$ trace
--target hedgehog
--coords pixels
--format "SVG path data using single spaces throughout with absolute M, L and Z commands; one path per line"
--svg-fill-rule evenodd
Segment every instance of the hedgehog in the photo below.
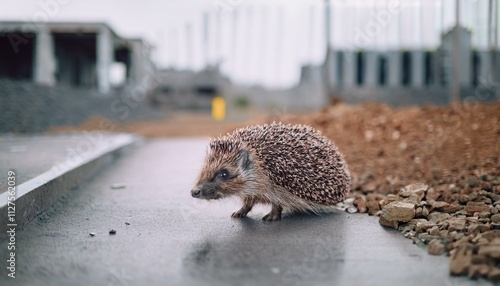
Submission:
M 245 218 L 255 204 L 268 204 L 272 206 L 270 212 L 261 219 L 265 221 L 271 221 L 282 220 L 282 212 L 301 212 L 317 214 L 334 210 L 334 205 L 343 200 L 350 190 L 351 182 L 347 164 L 336 146 L 318 130 L 306 125 L 295 125 L 278 123 L 244 127 L 224 136 L 211 139 L 203 167 L 198 178 L 197 184 L 191 191 L 192 197 L 200 199 L 213 200 L 234 196 L 241 198 L 243 205 L 240 209 L 232 214 L 233 218 Z

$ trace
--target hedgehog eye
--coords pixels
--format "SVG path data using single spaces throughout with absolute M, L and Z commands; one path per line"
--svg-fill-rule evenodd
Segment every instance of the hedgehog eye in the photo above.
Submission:
M 225 179 L 229 178 L 229 173 L 226 169 L 222 169 L 221 172 L 220 170 L 217 176 L 218 178 Z

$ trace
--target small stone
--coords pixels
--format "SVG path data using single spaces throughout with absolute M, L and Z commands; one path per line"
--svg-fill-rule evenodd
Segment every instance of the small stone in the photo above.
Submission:
M 427 218 L 429 214 L 429 209 L 428 211 L 427 207 L 424 206 L 422 209 L 422 215 Z
M 479 218 L 490 218 L 491 214 L 492 213 L 488 210 L 484 211 L 483 211 L 479 213 Z
M 449 235 L 449 231 L 447 230 L 440 230 L 439 232 L 439 236 L 444 239 L 446 239 Z
M 345 198 L 344 203 L 348 204 L 352 204 L 353 203 L 355 199 L 352 197 L 346 199 Z
M 478 253 L 480 255 L 485 255 L 490 257 L 494 259 L 500 259 L 500 246 L 498 245 L 494 245 L 490 243 L 490 244 L 479 246 Z
M 374 192 L 378 187 L 376 183 L 374 182 L 370 182 L 368 183 L 363 186 L 362 187 L 363 192 Z
M 441 208 L 442 211 L 446 213 L 454 213 L 461 209 L 461 206 L 457 204 L 448 204 L 448 205 Z
M 492 207 L 490 211 L 492 215 L 498 214 L 499 212 L 498 208 L 494 207 L 493 209 Z
M 479 221 L 477 217 L 467 217 L 466 220 L 467 221 L 471 223 L 478 223 Z
M 411 195 L 407 197 L 402 200 L 404 202 L 416 204 L 419 204 L 421 202 L 421 198 L 416 194 L 412 194 L 414 193 L 410 194 Z
M 402 202 L 392 202 L 384 207 L 382 210 L 382 216 L 389 221 L 408 222 L 412 220 L 415 216 L 415 204 L 408 203 Z
M 450 218 L 451 217 L 450 214 L 437 212 L 431 212 L 428 217 L 429 221 L 430 221 L 436 224 L 440 223 Z
M 428 191 L 428 186 L 427 184 L 419 183 L 414 183 L 416 184 L 411 184 L 406 186 L 400 190 L 399 195 L 404 198 L 410 197 L 413 193 L 419 197 L 419 201 L 423 199 L 425 196 L 427 189 Z
M 450 220 L 449 219 L 450 226 L 449 224 L 448 230 L 451 231 L 462 231 L 465 229 L 466 223 L 466 219 L 464 218 L 454 218 Z
M 490 224 L 488 223 L 486 224 L 478 224 L 478 228 L 481 233 L 485 232 L 490 230 Z
M 129 222 L 125 222 L 126 225 L 130 225 L 130 223 Z
M 92 238 L 93 236 L 94 238 L 95 234 L 94 232 L 90 232 L 89 234 Z
M 490 271 L 487 276 L 488 279 L 492 280 L 496 280 L 500 279 L 500 268 L 496 267 L 492 267 Z
M 375 200 L 371 200 L 367 202 L 368 214 L 370 215 L 374 215 L 379 211 L 380 211 L 379 203 Z
M 417 207 L 416 211 L 415 212 L 415 217 L 419 218 L 422 217 L 423 217 L 422 210 L 422 208 L 421 207 Z
M 496 223 L 500 223 L 500 214 L 496 214 L 492 215 L 490 219 L 491 219 L 491 222 Z
M 437 200 L 441 195 L 441 193 L 436 190 L 432 189 L 434 188 L 429 188 L 427 191 L 426 197 L 425 197 L 427 201 L 432 200 Z
M 486 264 L 479 264 L 477 265 L 471 265 L 468 270 L 468 278 L 470 279 L 474 279 L 478 278 L 482 276 L 486 276 L 489 272 L 490 270 L 490 266 Z
M 462 233 L 455 233 L 453 236 L 454 240 L 455 238 L 456 240 L 452 245 L 453 248 L 457 248 L 461 245 L 465 243 L 469 243 L 470 240 L 469 237 L 464 236 L 464 234 Z
M 478 233 L 478 235 L 477 233 L 473 239 L 471 239 L 471 242 L 477 244 L 478 241 L 480 241 L 478 240 L 482 238 L 482 234 L 480 233 Z
M 436 239 L 440 238 L 438 236 L 434 236 L 426 233 L 420 233 L 422 234 L 418 234 L 417 237 L 423 241 L 423 242 L 427 244 L 431 241 L 435 239 Z
M 359 196 L 361 197 L 356 198 L 353 203 L 354 203 L 354 206 L 356 206 L 360 213 L 366 213 L 367 211 L 367 204 L 366 200 L 364 196 Z
M 471 260 L 471 263 L 474 264 L 483 264 L 488 263 L 489 259 L 487 256 L 483 255 L 474 255 Z
M 459 200 L 459 202 L 463 204 L 467 204 L 470 200 L 469 196 L 464 194 L 462 195 L 460 195 Z
M 384 226 L 390 227 L 396 229 L 398 229 L 398 222 L 396 221 L 390 221 L 386 219 L 381 215 L 379 219 L 379 223 Z
M 471 264 L 472 253 L 472 249 L 469 245 L 466 244 L 459 246 L 455 252 L 453 254 L 450 259 L 450 273 L 454 275 L 459 275 L 463 274 L 467 272 Z
M 489 211 L 489 209 L 490 207 L 483 202 L 468 202 L 465 208 L 466 211 L 471 214 L 478 212 Z
M 440 255 L 444 253 L 445 251 L 445 247 L 441 240 L 437 239 L 434 239 L 430 241 L 428 245 L 428 253 L 432 255 Z
M 111 188 L 114 189 L 121 189 L 125 188 L 125 184 L 119 183 L 115 183 L 111 185 Z
M 357 213 L 358 211 L 359 210 L 355 207 L 351 207 L 353 206 L 349 207 L 346 209 L 347 212 L 352 214 L 353 213 Z
M 485 238 L 481 238 L 479 239 L 478 240 L 476 244 L 477 246 L 486 245 L 490 242 Z
M 111 235 L 112 235 L 116 234 L 116 230 L 112 229 L 109 231 L 110 236 Z
M 479 233 L 479 228 L 477 223 L 471 223 L 467 228 L 467 233 L 470 234 L 475 235 Z
M 440 233 L 439 227 L 438 226 L 434 226 L 428 230 L 428 232 L 430 235 L 437 236 L 441 236 Z
M 436 210 L 442 211 L 442 207 L 443 208 L 449 205 L 448 203 L 441 201 L 436 201 L 432 203 L 431 206 L 434 209 L 438 209 Z

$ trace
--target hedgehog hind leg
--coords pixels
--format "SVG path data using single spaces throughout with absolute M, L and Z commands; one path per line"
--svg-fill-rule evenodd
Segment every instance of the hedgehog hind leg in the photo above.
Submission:
M 245 197 L 243 201 L 243 204 L 242 208 L 235 212 L 230 216 L 233 218 L 243 218 L 247 216 L 248 212 L 250 212 L 253 207 L 255 203 L 255 199 L 252 197 Z
M 262 218 L 262 220 L 267 221 L 278 221 L 282 219 L 282 215 L 283 207 L 279 205 L 275 204 L 272 204 L 272 208 L 271 212 L 266 215 Z

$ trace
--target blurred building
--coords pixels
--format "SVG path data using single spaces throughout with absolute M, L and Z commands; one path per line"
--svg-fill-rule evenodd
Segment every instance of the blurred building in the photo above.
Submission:
M 159 71 L 157 75 L 158 85 L 150 94 L 150 101 L 153 105 L 167 108 L 176 109 L 180 108 L 185 109 L 210 110 L 212 101 L 217 96 L 226 96 L 231 82 L 225 77 L 223 77 L 217 67 L 208 67 L 198 72 L 187 70 L 181 70 L 169 69 Z
M 453 54 L 455 49 L 459 49 L 460 61 L 458 68 L 460 72 L 460 83 L 462 100 L 472 99 L 484 101 L 497 100 L 500 96 L 500 52 L 496 50 L 488 50 L 474 49 L 471 44 L 471 32 L 464 28 L 460 27 L 460 46 L 454 44 L 454 28 L 441 36 L 441 44 L 437 50 L 354 50 L 332 51 L 329 65 L 325 63 L 323 68 L 330 67 L 330 85 L 333 92 L 344 101 L 354 103 L 362 101 L 378 101 L 397 105 L 431 103 L 438 104 L 445 104 L 449 102 L 454 69 Z
M 97 88 L 100 92 L 105 93 L 109 92 L 113 83 L 111 70 L 114 65 L 119 64 L 125 67 L 123 71 L 124 84 L 131 82 L 141 82 L 155 71 L 154 66 L 150 58 L 151 46 L 140 39 L 126 39 L 119 36 L 106 23 L 44 23 L 22 22 L 0 22 L 0 77 L 18 80 L 32 81 L 38 84 L 49 85 L 59 84 L 72 86 Z

